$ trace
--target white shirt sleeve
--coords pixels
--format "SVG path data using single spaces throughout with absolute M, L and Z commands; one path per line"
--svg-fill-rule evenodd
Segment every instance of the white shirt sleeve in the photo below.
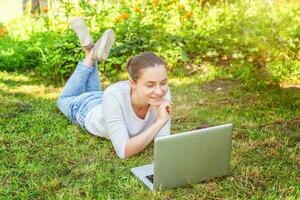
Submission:
M 127 141 L 129 137 L 128 131 L 126 126 L 120 103 L 116 98 L 115 96 L 110 93 L 105 93 L 103 97 L 103 112 L 109 136 L 111 140 L 116 153 L 121 159 L 125 159 L 125 148 Z

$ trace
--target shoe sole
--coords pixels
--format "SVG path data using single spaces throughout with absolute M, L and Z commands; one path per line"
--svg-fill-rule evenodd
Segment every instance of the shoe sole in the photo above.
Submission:
M 93 46 L 93 40 L 89 33 L 89 31 L 84 21 L 81 17 L 73 17 L 71 20 L 70 25 L 71 23 L 71 29 L 75 31 L 75 32 L 79 38 L 80 42 L 83 47 L 86 47 Z
M 106 60 L 108 58 L 109 52 L 111 48 L 115 41 L 115 35 L 112 29 L 109 29 L 104 32 L 100 42 L 99 47 L 96 53 L 96 56 L 97 60 Z

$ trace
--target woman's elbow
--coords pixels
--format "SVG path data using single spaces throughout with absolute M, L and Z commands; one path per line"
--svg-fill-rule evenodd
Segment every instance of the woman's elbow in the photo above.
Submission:
M 137 153 L 133 150 L 135 149 L 133 149 L 128 145 L 126 144 L 124 152 L 124 159 L 132 157 L 136 155 Z
M 130 157 L 133 156 L 129 154 L 127 150 L 126 152 L 126 148 L 123 156 L 122 159 L 125 159 Z

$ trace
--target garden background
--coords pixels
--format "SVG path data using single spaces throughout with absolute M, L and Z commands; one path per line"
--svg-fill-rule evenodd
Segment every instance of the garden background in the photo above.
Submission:
M 15 12 L 9 6 L 8 1 L 0 0 L 2 20 L 0 24 L 0 117 L 0 199 L 193 199 L 203 198 L 214 199 L 233 198 L 274 199 L 280 198 L 296 199 L 300 198 L 300 27 L 300 2 L 296 0 L 231 0 L 226 1 L 208 0 L 137 0 L 93 1 L 83 0 L 73 1 L 65 0 L 27 1 L 22 8 L 22 14 L 12 19 L 4 18 Z M 153 51 L 165 59 L 169 66 L 169 84 L 171 89 L 174 110 L 172 118 L 172 134 L 190 130 L 233 122 L 234 126 L 230 174 L 223 178 L 209 180 L 200 184 L 192 184 L 176 189 L 151 193 L 130 174 L 129 168 L 151 162 L 153 158 L 153 144 L 140 155 L 130 159 L 120 160 L 115 154 L 110 142 L 90 135 L 68 121 L 56 108 L 55 101 L 65 82 L 84 55 L 78 40 L 69 23 L 72 16 L 82 16 L 89 27 L 94 40 L 98 39 L 106 28 L 112 28 L 116 34 L 116 42 L 107 61 L 99 65 L 102 80 L 105 87 L 114 82 L 128 78 L 125 72 L 125 61 L 131 56 L 143 51 Z

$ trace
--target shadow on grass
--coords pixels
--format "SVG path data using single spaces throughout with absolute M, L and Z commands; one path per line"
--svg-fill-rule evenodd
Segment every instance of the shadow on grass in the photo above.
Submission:
M 0 79 L 0 85 L 1 83 L 7 86 L 8 87 L 18 87 L 24 85 L 28 85 L 37 84 L 37 80 L 31 80 L 33 79 L 27 80 L 15 80 L 5 79 L 7 80 L 3 79 Z

